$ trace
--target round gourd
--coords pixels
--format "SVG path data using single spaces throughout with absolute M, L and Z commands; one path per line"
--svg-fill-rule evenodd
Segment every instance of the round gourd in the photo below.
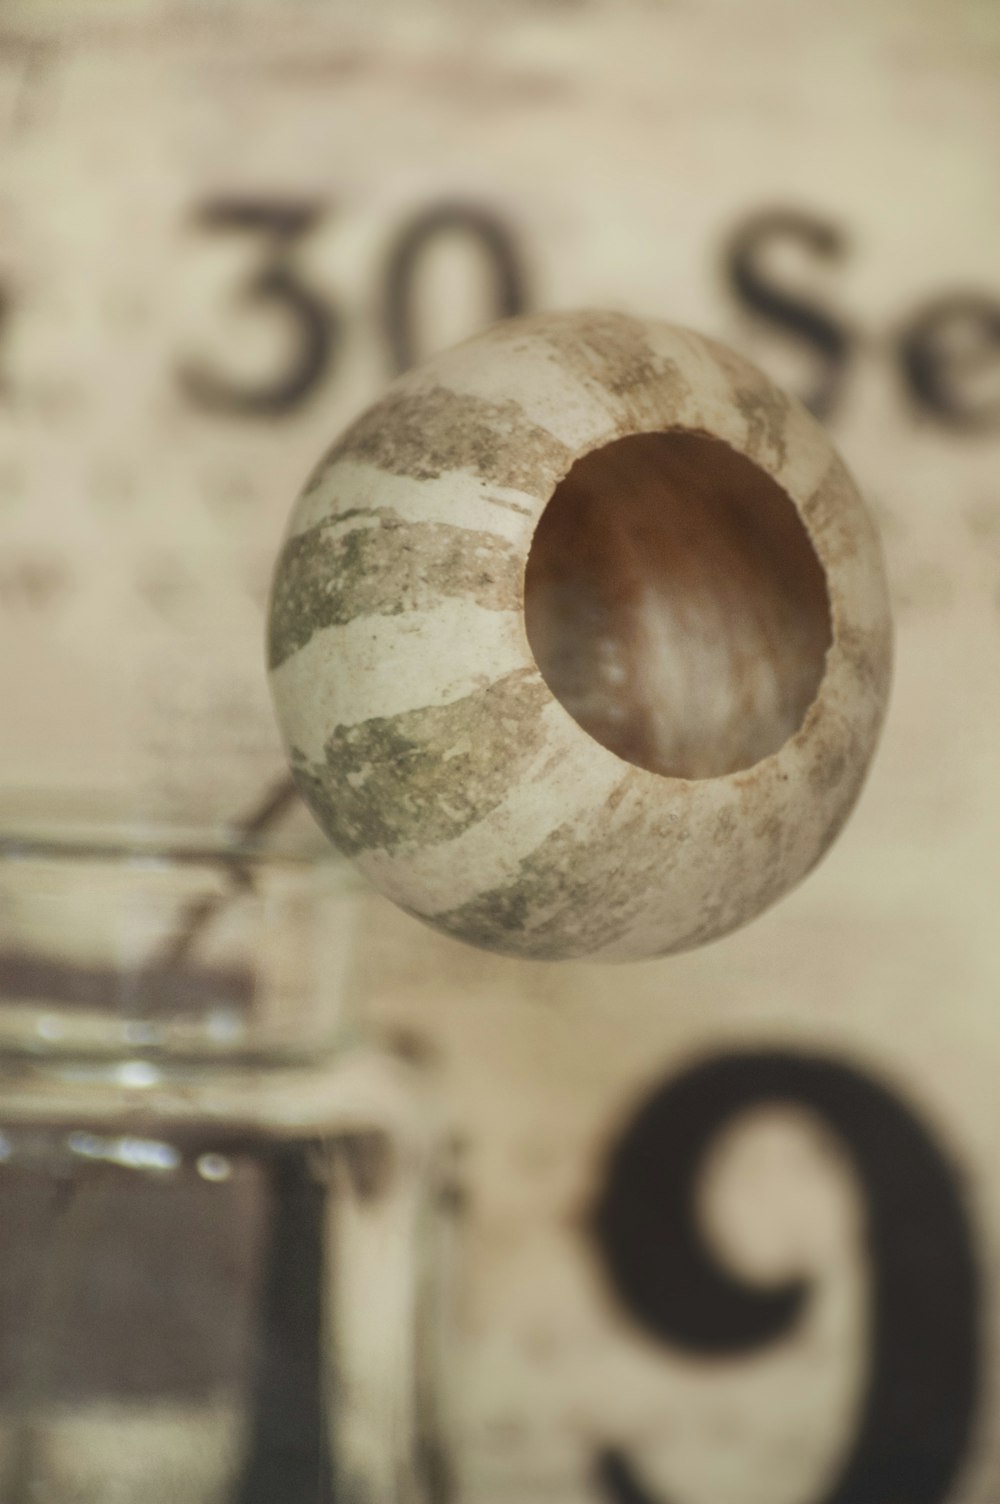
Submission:
M 801 406 L 735 352 L 687 330 L 610 313 L 539 315 L 505 322 L 399 378 L 335 443 L 299 497 L 274 575 L 268 650 L 274 699 L 296 782 L 327 835 L 393 901 L 451 936 L 513 956 L 642 959 L 701 944 L 751 919 L 799 881 L 828 849 L 856 800 L 877 740 L 890 680 L 891 628 L 881 550 L 869 513 L 823 430 Z

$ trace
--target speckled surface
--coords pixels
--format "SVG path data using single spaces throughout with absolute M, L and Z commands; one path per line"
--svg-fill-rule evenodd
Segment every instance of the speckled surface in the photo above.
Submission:
M 826 851 L 855 803 L 877 739 L 890 681 L 891 631 L 880 545 L 864 504 L 828 439 L 808 413 L 741 357 L 692 332 L 612 313 L 538 315 L 501 324 L 400 378 L 334 445 L 298 501 L 275 573 L 268 651 L 275 704 L 298 785 L 326 832 L 391 899 L 450 935 L 509 955 L 638 959 L 698 945 L 751 919 L 802 878 Z M 671 776 L 628 761 L 587 733 L 552 692 L 537 664 L 525 625 L 524 574 L 535 529 L 558 484 L 578 459 L 627 436 L 684 430 L 721 441 L 771 478 L 796 507 L 822 569 L 829 615 L 829 645 L 818 689 L 798 728 L 767 756 L 716 777 Z

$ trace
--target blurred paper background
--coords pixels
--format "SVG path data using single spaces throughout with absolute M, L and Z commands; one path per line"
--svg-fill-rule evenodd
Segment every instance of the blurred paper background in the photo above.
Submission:
M 701 953 L 633 968 L 534 967 L 480 957 L 378 908 L 365 980 L 373 1023 L 427 1058 L 465 1139 L 461 1493 L 471 1504 L 591 1498 L 638 1504 L 976 1504 L 1000 1487 L 1000 1436 L 992 1413 L 998 1362 L 1000 970 L 995 911 L 1000 882 L 1000 261 L 1000 14 L 992 0 L 520 0 L 371 0 L 0 0 L 0 780 L 5 789 L 107 791 L 139 816 L 240 822 L 271 799 L 285 776 L 264 682 L 261 642 L 269 572 L 295 491 L 336 432 L 401 368 L 502 315 L 541 308 L 612 307 L 694 326 L 735 345 L 809 402 L 828 425 L 882 524 L 898 626 L 896 684 L 883 746 L 860 809 L 819 873 L 761 922 Z M 306 816 L 291 811 L 288 829 L 318 843 Z

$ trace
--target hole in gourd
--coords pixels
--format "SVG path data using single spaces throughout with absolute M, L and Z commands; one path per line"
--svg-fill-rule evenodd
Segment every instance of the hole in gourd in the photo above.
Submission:
M 716 777 L 750 767 L 776 751 L 798 730 L 818 692 L 832 635 L 828 591 L 816 552 L 790 498 L 768 474 L 723 442 L 700 433 L 675 431 L 629 436 L 590 452 L 577 461 L 553 493 L 534 534 L 524 579 L 527 636 L 538 667 L 556 698 L 590 736 L 625 760 L 659 774 L 692 779 Z

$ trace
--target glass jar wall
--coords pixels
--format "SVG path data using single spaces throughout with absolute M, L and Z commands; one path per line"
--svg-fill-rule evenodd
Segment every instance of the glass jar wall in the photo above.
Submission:
M 158 830 L 62 810 L 57 821 L 22 799 L 0 817 L 0 1498 L 20 1504 L 328 1504 L 333 1499 L 426 1504 L 443 1486 L 433 1355 L 440 1345 L 435 1140 L 411 1068 L 365 1045 L 353 1018 L 352 976 L 361 892 L 345 868 L 216 831 Z

